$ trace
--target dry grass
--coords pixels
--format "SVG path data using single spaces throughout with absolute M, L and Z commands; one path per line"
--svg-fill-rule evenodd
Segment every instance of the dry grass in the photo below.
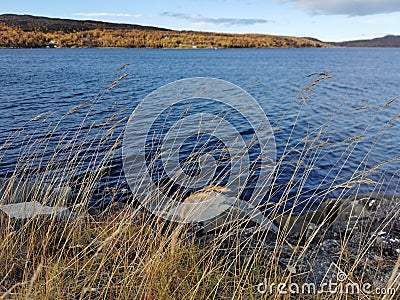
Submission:
M 367 168 L 361 163 L 350 178 L 342 178 L 339 173 L 328 185 L 322 180 L 315 195 L 322 199 L 334 190 L 341 190 L 341 195 L 325 213 L 311 235 L 304 234 L 311 221 L 304 218 L 303 231 L 298 244 L 292 245 L 291 268 L 281 265 L 276 257 L 282 256 L 282 249 L 287 246 L 291 229 L 299 225 L 298 219 L 289 212 L 284 217 L 278 208 L 288 201 L 292 201 L 296 207 L 312 170 L 320 159 L 330 151 L 343 151 L 335 165 L 344 168 L 361 137 L 349 137 L 338 143 L 332 142 L 334 117 L 314 131 L 295 141 L 294 129 L 287 138 L 284 152 L 277 162 L 276 178 L 290 165 L 292 174 L 285 186 L 279 187 L 272 181 L 271 198 L 279 191 L 281 196 L 280 201 L 272 205 L 271 218 L 282 228 L 268 252 L 265 244 L 272 235 L 257 229 L 248 235 L 239 227 L 244 224 L 234 223 L 230 230 L 218 232 L 211 241 L 204 244 L 198 243 L 189 226 L 171 223 L 151 215 L 134 205 L 128 205 L 123 208 L 111 205 L 101 214 L 91 217 L 87 212 L 88 204 L 109 163 L 118 152 L 122 136 L 114 130 L 126 121 L 121 111 L 113 114 L 105 121 L 97 124 L 87 121 L 97 100 L 71 108 L 58 123 L 47 126 L 46 119 L 50 114 L 42 113 L 28 122 L 37 122 L 37 127 L 47 131 L 23 136 L 23 128 L 16 131 L 5 145 L 0 145 L 0 152 L 6 159 L 8 146 L 22 136 L 24 143 L 20 158 L 10 179 L 2 185 L 0 203 L 4 203 L 17 190 L 21 190 L 26 182 L 34 182 L 26 198 L 50 204 L 65 205 L 70 197 L 65 187 L 74 184 L 73 179 L 76 174 L 81 174 L 79 187 L 74 199 L 73 208 L 77 215 L 68 220 L 56 218 L 36 218 L 19 222 L 0 215 L 0 299 L 229 299 L 288 299 L 301 297 L 296 295 L 272 293 L 261 294 L 257 290 L 257 284 L 265 282 L 288 283 L 295 282 L 297 275 L 292 272 L 300 260 L 314 252 L 309 252 L 313 239 L 335 214 L 335 204 L 348 195 L 350 189 L 357 192 L 361 185 L 374 185 L 379 192 L 379 184 L 367 177 L 397 159 L 379 163 L 375 168 Z M 365 264 L 365 255 L 374 239 L 360 243 L 358 254 L 350 259 L 347 244 L 354 225 L 349 224 L 348 234 L 341 238 L 342 243 L 337 264 L 350 275 L 360 265 Z M 279 124 L 294 110 L 298 111 L 296 123 L 300 117 L 300 111 L 307 110 L 310 105 L 308 98 L 318 84 L 332 76 L 322 72 L 305 88 L 293 105 L 274 126 L 279 132 Z M 84 117 L 75 132 L 60 134 L 58 129 L 62 121 L 83 110 Z M 354 298 L 377 299 L 381 297 L 337 294 L 300 295 L 309 299 L 350 299 Z M 397 288 L 399 281 L 398 271 L 400 259 L 393 266 L 392 276 L 383 286 Z M 116 87 L 127 74 L 123 74 L 119 79 L 104 89 L 98 99 Z M 54 152 L 46 161 L 43 154 L 49 144 L 55 145 Z M 393 219 L 388 218 L 378 229 L 385 230 Z M 383 111 L 397 99 L 393 98 L 380 110 Z M 389 295 L 384 299 L 396 299 L 396 295 Z M 383 127 L 375 135 L 385 134 Z M 388 126 L 395 120 L 396 116 L 388 120 Z M 366 105 L 362 110 L 373 109 Z M 392 218 L 399 215 L 387 213 Z M 209 189 L 219 191 L 218 186 Z M 354 275 L 353 280 L 361 280 Z M 104 155 L 96 156 L 99 151 Z M 90 148 L 98 151 L 86 151 Z

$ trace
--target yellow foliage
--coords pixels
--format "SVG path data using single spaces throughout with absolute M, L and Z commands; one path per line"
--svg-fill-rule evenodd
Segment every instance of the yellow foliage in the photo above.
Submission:
M 262 48 L 281 47 L 285 48 L 302 47 L 323 47 L 328 46 L 326 44 L 302 38 L 286 37 L 261 34 L 234 34 L 203 32 L 179 31 L 145 30 L 104 30 L 100 29 L 72 32 L 71 33 L 59 31 L 52 33 L 45 33 L 38 31 L 26 31 L 8 26 L 0 22 L 0 47 L 30 48 L 29 47 L 37 48 L 54 46 L 61 47 L 99 47 L 152 48 L 190 48 L 194 47 L 199 48 Z

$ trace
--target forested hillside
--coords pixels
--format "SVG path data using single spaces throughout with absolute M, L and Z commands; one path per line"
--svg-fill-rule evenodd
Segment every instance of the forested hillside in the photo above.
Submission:
M 84 21 L 48 18 L 23 15 L 0 15 L 0 47 L 15 48 L 74 47 L 121 47 L 142 48 L 146 47 L 153 48 L 264 48 L 277 47 L 281 48 L 298 47 L 328 47 L 328 44 L 304 38 L 278 36 L 263 34 L 230 34 L 207 32 L 183 31 L 176 31 L 160 28 L 128 24 L 121 24 L 92 21 Z

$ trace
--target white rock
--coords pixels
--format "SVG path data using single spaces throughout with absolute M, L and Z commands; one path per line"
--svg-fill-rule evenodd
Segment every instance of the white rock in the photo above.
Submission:
M 52 207 L 43 205 L 36 201 L 31 202 L 25 202 L 10 204 L 0 205 L 0 209 L 11 218 L 20 219 L 27 219 L 35 217 L 39 215 L 50 215 L 65 216 L 69 216 L 70 212 L 68 208 L 64 207 Z
M 211 210 L 214 214 L 204 221 L 205 231 L 209 231 L 227 225 L 232 224 L 236 221 L 240 221 L 251 220 L 259 225 L 258 230 L 271 230 L 276 233 L 280 230 L 276 225 L 267 218 L 264 215 L 261 211 L 246 201 L 242 201 L 222 194 L 220 194 L 215 198 L 213 198 L 213 202 L 214 208 Z M 218 198 L 218 202 L 214 200 Z M 214 213 L 218 211 L 218 215 Z

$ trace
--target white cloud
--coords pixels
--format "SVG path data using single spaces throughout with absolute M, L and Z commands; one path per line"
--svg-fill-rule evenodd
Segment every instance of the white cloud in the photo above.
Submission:
M 297 6 L 303 9 L 311 12 L 315 14 L 334 15 L 342 15 L 357 16 L 378 14 L 385 13 L 400 12 L 400 0 L 279 0 L 277 1 L 288 3 L 293 3 Z
M 75 13 L 76 16 L 93 17 L 140 17 L 143 15 L 139 14 L 135 14 L 117 13 Z
M 233 18 L 212 18 L 200 16 L 192 16 L 188 14 L 180 13 L 169 12 L 165 12 L 160 15 L 162 16 L 173 17 L 173 18 L 186 20 L 193 23 L 205 23 L 219 25 L 229 25 L 227 26 L 236 25 L 246 25 L 244 26 L 250 25 L 261 24 L 270 22 L 271 21 L 265 19 L 261 19 Z

